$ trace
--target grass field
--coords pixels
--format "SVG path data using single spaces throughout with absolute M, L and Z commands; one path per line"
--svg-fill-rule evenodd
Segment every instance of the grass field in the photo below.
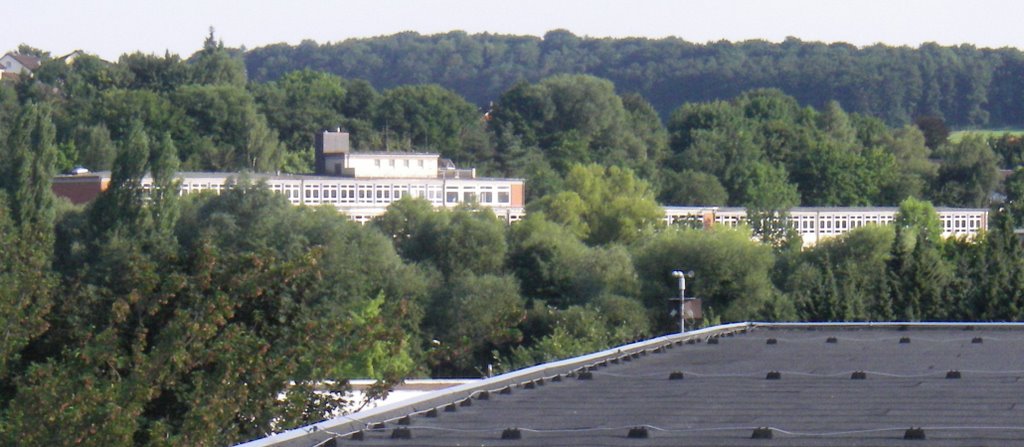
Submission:
M 999 137 L 1007 133 L 1024 137 L 1024 129 L 1000 129 L 996 130 L 981 129 L 977 130 L 965 130 L 955 131 L 950 134 L 949 139 L 950 143 L 958 143 L 964 136 L 971 135 L 978 135 L 986 139 L 990 137 Z

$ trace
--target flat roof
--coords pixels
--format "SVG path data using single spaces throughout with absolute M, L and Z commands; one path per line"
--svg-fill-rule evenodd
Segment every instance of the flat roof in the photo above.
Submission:
M 832 213 L 855 212 L 883 212 L 890 213 L 899 211 L 899 207 L 866 206 L 861 207 L 796 207 L 790 208 L 784 211 L 791 212 L 806 213 L 813 212 Z M 704 211 L 727 212 L 745 212 L 747 208 L 738 207 L 701 206 L 666 206 L 665 209 L 675 211 Z M 966 208 L 944 207 L 933 207 L 938 212 L 988 212 L 989 210 L 985 208 Z
M 487 177 L 463 178 L 421 177 L 350 177 L 303 174 L 281 174 L 259 173 L 227 172 L 204 172 L 182 171 L 175 174 L 176 178 L 189 180 L 209 178 L 224 179 L 232 178 L 239 179 L 245 177 L 257 182 L 261 180 L 293 180 L 328 181 L 344 180 L 349 181 L 372 180 L 399 181 L 405 180 L 412 181 L 436 180 L 457 181 L 525 181 L 521 178 L 509 178 Z M 112 171 L 96 171 L 77 175 L 67 174 L 54 176 L 54 180 L 63 181 L 103 178 L 109 179 Z
M 338 445 L 383 445 L 450 446 L 454 445 L 565 446 L 868 446 L 894 445 L 989 446 L 1024 444 L 1024 325 L 792 325 L 746 324 L 696 332 L 686 336 L 667 337 L 571 360 L 487 380 L 488 399 L 481 399 L 482 388 L 464 388 L 382 411 L 357 413 L 297 436 L 271 443 L 269 439 L 251 445 L 313 446 L 332 441 Z M 904 441 L 910 428 L 922 428 L 925 440 Z M 502 440 L 502 433 L 516 427 L 522 439 Z M 396 429 L 407 428 L 411 439 L 392 439 Z M 759 426 L 772 436 L 771 440 L 752 437 Z M 352 434 L 362 429 L 362 440 L 351 440 Z M 629 438 L 631 429 L 647 438 Z M 366 429 L 383 421 L 383 429 Z M 863 379 L 851 378 L 856 372 L 863 372 Z M 683 379 L 670 379 L 673 373 L 681 374 Z
M 351 157 L 358 157 L 362 156 L 371 157 L 389 156 L 396 157 L 413 157 L 436 158 L 440 158 L 440 154 L 436 153 L 415 152 L 397 151 L 358 151 L 360 152 L 338 153 L 334 153 L 330 155 L 345 155 Z

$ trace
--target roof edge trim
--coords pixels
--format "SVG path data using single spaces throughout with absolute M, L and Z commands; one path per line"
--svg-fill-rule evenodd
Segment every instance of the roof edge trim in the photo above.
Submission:
M 720 325 L 681 333 L 671 334 L 615 347 L 602 351 L 562 360 L 541 364 L 470 383 L 427 393 L 418 397 L 324 421 L 314 424 L 289 430 L 237 445 L 237 447 L 268 447 L 317 432 L 324 432 L 326 438 L 329 432 L 345 435 L 364 428 L 367 423 L 391 419 L 405 415 L 412 411 L 419 411 L 471 397 L 479 391 L 493 391 L 529 380 L 544 377 L 567 373 L 577 368 L 593 364 L 629 353 L 637 352 L 675 342 L 750 329 L 756 324 L 747 322 Z

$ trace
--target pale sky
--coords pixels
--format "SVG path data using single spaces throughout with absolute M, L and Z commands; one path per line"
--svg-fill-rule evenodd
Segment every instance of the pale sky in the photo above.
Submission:
M 580 36 L 601 37 L 635 36 L 656 38 L 675 36 L 697 43 L 721 40 L 765 39 L 776 43 L 791 35 L 806 41 L 846 42 L 861 46 L 879 43 L 916 46 L 924 42 L 952 45 L 967 43 L 980 47 L 1024 47 L 1024 0 L 525 0 L 295 0 L 281 1 L 173 0 L 7 0 L 11 3 L 0 29 L 0 54 L 14 49 L 23 42 L 61 56 L 78 48 L 112 61 L 122 54 L 137 51 L 162 55 L 166 50 L 187 57 L 200 48 L 211 25 L 226 46 L 253 48 L 279 42 L 296 44 L 306 38 L 322 43 L 408 31 L 431 34 L 453 30 L 541 36 L 548 30 L 564 28 Z

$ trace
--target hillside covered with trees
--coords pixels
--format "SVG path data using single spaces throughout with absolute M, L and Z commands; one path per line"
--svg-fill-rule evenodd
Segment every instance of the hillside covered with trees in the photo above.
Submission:
M 841 43 L 827 44 L 790 38 L 779 44 L 762 41 L 695 43 L 676 38 L 654 39 L 581 37 L 564 30 L 554 30 L 541 37 L 454 32 L 432 35 L 408 33 L 330 43 L 303 42 L 296 46 L 277 44 L 246 51 L 245 62 L 254 81 L 276 80 L 290 71 L 306 68 L 369 81 L 378 90 L 408 84 L 436 83 L 453 91 L 482 107 L 518 81 L 533 82 L 558 74 L 587 74 L 611 80 L 621 93 L 636 93 L 647 99 L 664 118 L 684 103 L 730 99 L 745 91 L 758 88 L 776 88 L 796 98 L 800 104 L 821 108 L 831 101 L 838 101 L 846 110 L 877 117 L 892 125 L 907 124 L 922 116 L 939 116 L 955 127 L 1020 127 L 1024 122 L 1024 55 L 1015 48 L 987 49 L 965 45 L 950 47 L 929 43 L 916 48 L 877 45 L 861 48 Z
M 1018 321 L 1024 318 L 1024 255 L 1013 228 L 1024 218 L 1024 171 L 1017 169 L 1000 183 L 997 168 L 1015 169 L 1024 157 L 1024 143 L 1013 135 L 948 142 L 939 121 L 895 125 L 830 101 L 814 108 L 777 89 L 744 90 L 727 98 L 681 104 L 663 121 L 652 103 L 604 78 L 585 74 L 562 74 L 510 84 L 491 99 L 494 106 L 482 110 L 456 92 L 434 84 L 398 85 L 380 90 L 368 81 L 303 69 L 266 81 L 250 79 L 239 51 L 225 48 L 212 37 L 191 58 L 130 54 L 113 64 L 85 55 L 71 61 L 45 57 L 34 77 L 0 85 L 0 306 L 0 445 L 221 446 L 322 419 L 343 402 L 317 389 L 346 390 L 349 378 L 381 378 L 381 389 L 405 377 L 481 376 L 490 364 L 500 372 L 674 331 L 670 297 L 677 293 L 670 270 L 695 269 L 690 291 L 705 300 L 706 324 L 740 320 L 859 321 L 927 320 Z M 340 126 L 350 131 L 357 148 L 434 151 L 490 174 L 528 178 L 527 219 L 509 226 L 484 208 L 433 209 L 428 202 L 404 198 L 367 226 L 355 224 L 332 208 L 298 207 L 246 178 L 245 172 L 310 172 L 313 132 Z M 893 226 L 869 226 L 803 251 L 779 211 L 793 205 L 900 205 L 899 217 Z M 762 214 L 751 229 L 665 227 L 660 204 L 744 205 Z M 993 213 L 989 231 L 972 240 L 942 240 L 933 205 L 986 206 L 997 187 L 1008 197 Z M 75 164 L 112 171 L 111 187 L 91 204 L 75 207 L 52 196 L 50 178 Z M 221 194 L 175 195 L 173 174 L 177 170 L 240 171 L 236 187 Z M 145 195 L 140 180 L 150 172 L 156 193 Z

